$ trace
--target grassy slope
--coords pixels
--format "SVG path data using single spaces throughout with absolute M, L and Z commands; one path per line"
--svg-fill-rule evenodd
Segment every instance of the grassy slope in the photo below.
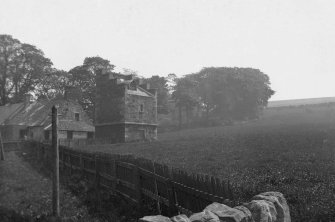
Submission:
M 322 97 L 320 98 L 309 98 L 301 99 L 285 100 L 281 100 L 269 101 L 268 106 L 271 107 L 293 106 L 308 105 L 315 105 L 327 103 L 334 103 L 335 101 L 335 97 Z
M 253 122 L 223 127 L 203 128 L 167 133 L 159 135 L 160 141 L 149 143 L 140 143 L 116 145 L 109 145 L 97 147 L 86 147 L 85 149 L 93 149 L 97 151 L 119 153 L 130 153 L 159 161 L 175 167 L 186 169 L 190 172 L 197 172 L 210 174 L 224 179 L 228 179 L 234 184 L 236 196 L 241 201 L 246 200 L 259 192 L 274 190 L 283 192 L 290 204 L 293 220 L 300 220 L 313 218 L 328 221 L 335 216 L 335 167 L 335 162 L 333 137 L 335 137 L 335 106 L 318 106 L 274 109 L 266 110 L 262 119 Z M 329 145 L 324 145 L 324 139 L 328 139 Z
M 52 203 L 52 181 L 39 173 L 27 162 L 18 154 L 11 152 L 7 152 L 5 161 L 0 161 L 0 221 L 14 221 L 14 217 L 18 221 L 34 221 L 40 219 L 40 221 L 49 221 L 45 219 L 51 215 Z M 61 217 L 71 219 L 71 221 L 92 221 L 92 218 L 88 215 L 88 211 L 81 201 L 69 191 L 62 186 L 60 188 Z M 88 220 L 83 220 L 84 217 Z

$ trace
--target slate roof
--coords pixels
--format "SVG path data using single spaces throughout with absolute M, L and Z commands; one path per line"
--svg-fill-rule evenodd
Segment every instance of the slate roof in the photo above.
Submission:
M 132 90 L 128 89 L 127 92 L 127 94 L 140 96 L 149 97 L 153 97 L 153 95 L 145 90 L 139 87 L 138 86 L 136 90 Z
M 59 130 L 72 131 L 79 131 L 90 132 L 94 132 L 95 130 L 94 126 L 91 125 L 87 123 L 81 121 L 67 120 L 59 120 L 58 127 Z M 51 124 L 48 125 L 48 126 L 43 129 L 47 130 L 51 130 Z
M 69 103 L 69 101 L 62 99 L 53 99 L 55 100 L 47 101 L 49 100 L 36 101 L 26 106 L 23 105 L 19 111 L 16 114 L 11 116 L 4 121 L 4 124 L 9 125 L 23 125 L 32 127 L 37 126 L 41 126 L 48 127 L 51 122 L 51 109 L 53 105 L 66 106 L 66 103 Z M 59 124 L 59 130 L 83 131 L 87 131 L 92 132 L 94 131 L 94 127 L 89 123 L 81 120 L 82 121 L 62 120 L 60 117 Z M 1 109 L 0 111 L 0 117 L 1 115 Z
M 22 103 L 19 103 L 15 104 L 9 104 L 2 106 L 0 106 L 0 124 L 2 124 L 9 118 L 17 113 L 22 107 L 23 109 L 24 104 Z
M 39 126 L 45 124 L 46 120 L 48 119 L 51 107 L 50 105 L 50 109 L 48 109 L 49 105 L 45 102 L 36 101 L 24 107 L 15 115 L 5 121 L 5 124 L 10 125 L 20 125 L 35 126 Z

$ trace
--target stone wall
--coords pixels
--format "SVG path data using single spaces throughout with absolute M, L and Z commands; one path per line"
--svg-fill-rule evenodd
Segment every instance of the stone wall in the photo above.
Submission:
M 87 132 L 83 132 L 73 131 L 73 139 L 87 139 L 88 136 L 87 135 L 88 133 Z
M 139 88 L 137 81 L 129 79 L 127 76 L 123 76 L 124 80 L 118 79 L 120 75 L 113 73 L 97 74 L 96 84 L 97 84 L 95 112 L 95 137 L 98 139 L 108 139 L 112 143 L 138 141 L 149 140 L 153 140 L 157 139 L 157 101 L 156 96 L 153 96 L 144 89 Z
M 253 197 L 251 201 L 240 206 L 232 208 L 226 205 L 218 203 L 213 203 L 207 206 L 202 212 L 196 213 L 188 217 L 185 215 L 179 215 L 169 218 L 161 215 L 151 216 L 145 216 L 138 221 L 145 222 L 291 222 L 289 208 L 287 204 L 286 200 L 282 194 L 278 192 L 266 192 L 260 194 Z
M 28 136 L 29 138 L 34 140 L 37 141 L 43 141 L 45 139 L 44 136 L 44 127 L 42 126 L 37 126 L 35 127 L 28 127 Z
M 91 122 L 88 116 L 81 105 L 76 101 L 74 100 L 69 101 L 67 100 L 61 100 L 57 103 L 58 107 L 59 120 L 76 120 L 75 117 L 75 113 L 79 113 L 79 121 L 82 121 L 87 123 L 91 123 Z
M 67 139 L 67 131 L 62 130 L 58 130 L 58 139 Z M 50 130 L 49 137 L 51 141 L 52 135 L 51 131 Z
M 148 140 L 146 141 L 156 140 L 157 138 L 157 128 L 156 126 L 144 125 L 135 125 L 127 124 L 125 130 L 125 142 L 138 141 Z
M 20 138 L 20 131 L 23 130 L 27 130 L 27 126 L 21 125 L 4 125 L 0 127 L 2 128 L 1 129 L 2 137 L 4 141 L 10 141 L 23 139 L 25 138 Z
M 109 79 L 109 75 L 97 74 L 96 85 L 97 83 L 96 92 L 95 117 L 95 124 L 98 128 L 100 124 L 106 124 L 110 123 L 123 122 L 125 121 L 124 117 L 125 109 L 125 96 L 126 86 L 121 84 L 122 85 L 116 85 L 116 79 Z M 97 131 L 96 135 L 99 137 L 99 133 Z
M 126 122 L 134 122 L 152 124 L 157 124 L 157 117 L 156 106 L 157 106 L 156 102 L 156 98 L 143 96 L 134 95 L 130 94 L 126 94 L 126 98 L 125 103 L 126 103 L 125 118 Z M 143 112 L 140 111 L 141 104 L 143 107 Z
M 95 126 L 95 138 L 100 139 L 106 139 L 111 143 L 118 143 L 125 142 L 125 128 L 124 124 L 117 124 L 113 125 Z

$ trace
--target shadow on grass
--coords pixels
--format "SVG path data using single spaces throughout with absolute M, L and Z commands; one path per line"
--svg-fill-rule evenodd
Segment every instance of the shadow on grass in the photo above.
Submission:
M 10 209 L 0 206 L 0 221 L 3 222 L 61 222 L 65 220 L 59 219 L 57 221 L 57 219 L 51 216 L 46 215 L 42 215 L 37 217 L 35 217 L 28 215 L 23 215 L 19 213 L 12 209 Z M 69 222 L 70 222 L 70 220 L 66 220 Z
M 33 220 L 35 219 L 30 216 L 28 216 L 22 215 L 18 213 L 11 209 L 8 209 L 4 207 L 0 206 L 0 221 L 5 222 L 28 222 L 35 221 Z

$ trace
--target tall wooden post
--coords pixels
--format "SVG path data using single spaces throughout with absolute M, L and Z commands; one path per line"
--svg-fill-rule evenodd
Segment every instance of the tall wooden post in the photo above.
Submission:
M 52 145 L 54 165 L 53 174 L 53 214 L 56 218 L 60 216 L 59 199 L 59 156 L 58 135 L 58 129 L 57 131 L 58 119 L 57 109 L 54 105 L 52 108 Z
M 139 170 L 139 168 L 136 164 L 133 169 L 133 175 L 134 183 L 136 190 L 136 198 L 139 209 L 139 212 L 142 213 L 143 211 L 142 195 L 141 180 Z M 141 215 L 139 216 L 143 216 L 145 215 Z
M 98 202 L 97 204 L 98 206 L 99 211 L 101 208 L 101 204 L 100 187 L 100 163 L 98 155 L 96 155 L 94 156 L 95 164 L 95 190 Z
M 0 153 L 0 159 L 3 160 L 5 159 L 4 154 L 4 152 L 3 141 L 2 136 L 0 131 L 0 150 L 1 148 Z
M 152 161 L 153 171 L 154 175 L 154 179 L 155 193 L 156 196 L 159 197 L 158 193 L 158 189 L 156 177 L 155 163 Z M 161 210 L 160 203 L 159 199 L 157 199 L 157 211 L 160 215 L 161 214 Z
M 176 207 L 176 203 L 175 192 L 173 183 L 171 179 L 169 179 L 166 181 L 168 194 L 169 206 L 168 208 L 169 212 L 169 216 L 171 216 L 175 215 L 178 210 Z

